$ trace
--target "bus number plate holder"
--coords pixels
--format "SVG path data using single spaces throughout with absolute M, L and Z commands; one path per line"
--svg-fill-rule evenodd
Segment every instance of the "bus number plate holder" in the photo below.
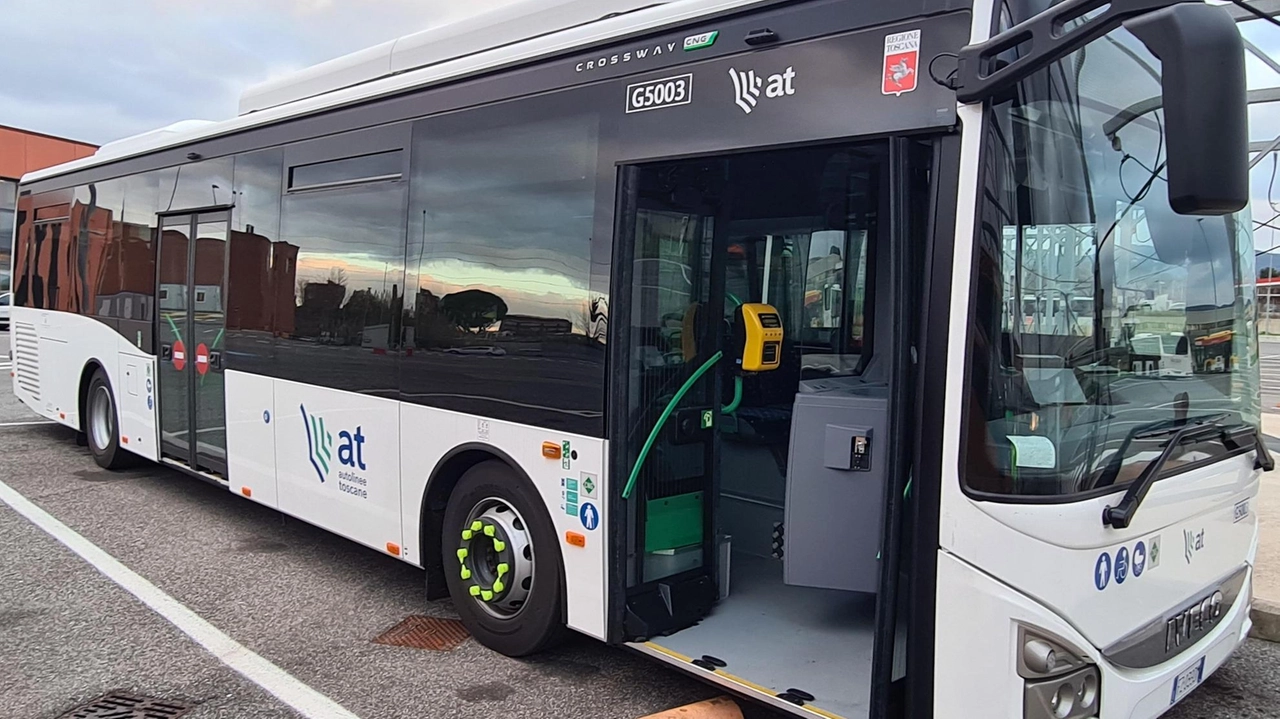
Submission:
M 1175 679 L 1171 695 L 1170 707 L 1183 699 L 1203 681 L 1204 676 L 1205 658 L 1201 657 L 1197 662 L 1178 675 Z

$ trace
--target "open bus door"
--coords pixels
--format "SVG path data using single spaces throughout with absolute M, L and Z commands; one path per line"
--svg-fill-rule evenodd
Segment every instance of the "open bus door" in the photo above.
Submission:
M 637 165 L 623 169 L 621 233 L 632 249 L 627 409 L 630 432 L 616 444 L 627 466 L 621 495 L 626 504 L 627 582 L 624 633 L 638 648 L 666 659 L 710 668 L 722 680 L 765 689 L 782 702 L 809 704 L 842 717 L 868 714 L 878 652 L 888 672 L 899 627 L 894 618 L 900 548 L 894 498 L 902 498 L 908 481 L 905 424 L 912 409 L 908 358 L 919 287 L 905 280 L 922 244 L 902 208 L 926 195 L 929 145 L 907 140 L 880 140 Z

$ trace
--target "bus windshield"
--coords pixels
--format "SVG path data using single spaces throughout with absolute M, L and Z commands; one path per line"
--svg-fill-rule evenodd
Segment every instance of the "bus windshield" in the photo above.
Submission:
M 1215 217 L 1177 216 L 1168 205 L 1160 62 L 1130 33 L 1121 28 L 1030 77 L 990 106 L 983 143 L 985 182 L 975 256 L 975 291 L 971 315 L 964 473 L 966 488 L 981 495 L 1062 497 L 1113 490 L 1132 480 L 1158 454 L 1167 435 L 1137 432 L 1142 439 L 1124 442 L 1140 428 L 1213 418 L 1231 426 L 1259 421 L 1253 291 L 1253 241 L 1246 213 Z M 1219 459 L 1226 451 L 1219 443 L 1189 444 L 1164 467 L 1172 474 Z

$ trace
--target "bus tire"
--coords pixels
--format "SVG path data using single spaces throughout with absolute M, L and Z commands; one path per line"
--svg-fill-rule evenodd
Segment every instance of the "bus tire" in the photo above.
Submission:
M 105 373 L 99 368 L 94 373 L 88 386 L 84 403 L 84 431 L 89 449 L 96 463 L 102 468 L 112 470 L 124 468 L 130 465 L 133 455 L 120 447 L 117 406 L 113 391 Z
M 511 657 L 528 656 L 553 646 L 565 636 L 563 569 L 554 526 L 536 489 L 501 460 L 481 462 L 463 473 L 450 498 L 444 514 L 442 550 L 446 580 L 453 603 L 465 626 L 482 645 Z

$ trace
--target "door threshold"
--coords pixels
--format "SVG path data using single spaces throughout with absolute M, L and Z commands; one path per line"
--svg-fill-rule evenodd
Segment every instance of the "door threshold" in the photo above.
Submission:
M 796 704 L 779 697 L 766 687 L 729 673 L 718 667 L 706 668 L 694 663 L 694 659 L 668 649 L 652 641 L 646 642 L 628 642 L 625 646 L 680 668 L 694 677 L 719 685 L 730 691 L 763 703 L 789 714 L 805 717 L 819 717 L 823 719 L 847 719 L 840 715 L 820 708 L 810 703 Z
M 225 488 L 230 488 L 229 480 L 221 476 L 203 471 L 192 467 L 184 462 L 167 457 L 161 457 L 160 462 L 165 465 L 172 467 L 189 475 L 203 480 L 220 487 Z

